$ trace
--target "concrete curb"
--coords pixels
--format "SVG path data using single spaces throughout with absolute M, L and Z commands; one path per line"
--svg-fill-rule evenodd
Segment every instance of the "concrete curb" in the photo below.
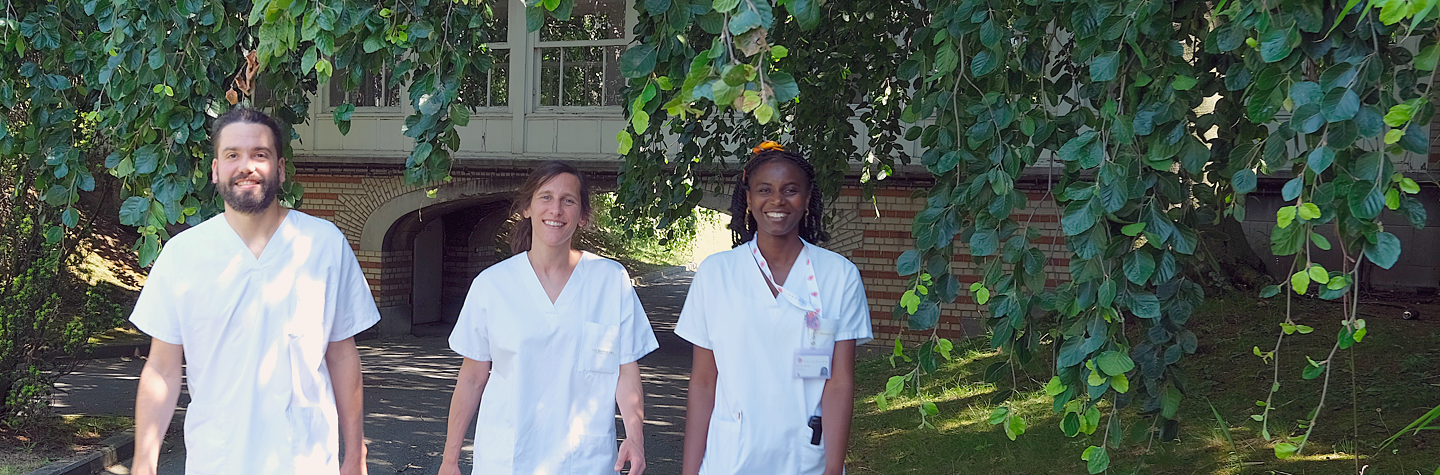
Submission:
M 689 271 L 694 271 L 698 266 L 699 262 L 691 262 L 682 265 L 672 266 L 632 278 L 632 285 L 637 286 L 653 283 L 662 279 L 673 276 L 677 274 Z
M 108 438 L 101 442 L 103 447 L 96 451 L 56 462 L 31 472 L 25 475 L 92 475 L 105 472 L 106 468 L 133 457 L 135 437 L 133 429 L 127 429 L 121 433 Z

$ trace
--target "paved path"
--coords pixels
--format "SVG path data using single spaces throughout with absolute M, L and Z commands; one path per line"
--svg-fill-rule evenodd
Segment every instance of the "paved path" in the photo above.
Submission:
M 461 358 L 450 350 L 444 336 L 386 341 L 366 341 L 359 344 L 365 379 L 365 430 L 369 450 L 368 467 L 370 474 L 437 474 L 444 441 L 449 402 Z M 660 348 L 640 360 L 646 395 L 646 437 L 647 473 L 670 474 L 679 473 L 686 390 L 692 346 L 673 334 L 673 329 L 693 273 L 687 272 L 636 288 L 660 342 Z M 55 404 L 61 414 L 110 414 L 133 415 L 136 386 L 143 360 L 137 357 L 95 360 L 58 382 L 61 392 Z M 175 418 L 166 454 L 162 454 L 161 475 L 182 475 L 184 471 L 184 448 L 179 436 L 183 410 Z M 469 473 L 469 444 L 462 458 L 462 471 Z M 188 405 L 188 394 L 182 392 L 180 407 Z M 112 473 L 129 473 L 119 466 L 112 468 Z

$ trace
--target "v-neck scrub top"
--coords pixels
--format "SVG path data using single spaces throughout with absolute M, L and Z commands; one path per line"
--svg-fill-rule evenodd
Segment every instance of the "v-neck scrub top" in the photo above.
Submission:
M 714 353 L 718 374 L 714 408 L 711 417 L 700 474 L 818 474 L 824 471 L 824 444 L 810 445 L 812 431 L 807 424 L 810 416 L 818 415 L 825 379 L 800 379 L 795 376 L 793 359 L 797 349 L 810 348 L 812 335 L 805 323 L 805 310 L 773 295 L 745 245 L 707 257 L 697 270 L 675 330 L 678 336 Z M 833 339 L 824 336 L 818 347 L 832 349 L 835 341 L 856 340 L 859 345 L 872 339 L 868 306 L 858 269 L 843 256 L 806 242 L 805 252 L 811 260 L 821 301 L 821 328 L 836 327 Z M 797 285 L 806 278 L 798 261 L 784 281 L 788 285 Z
M 332 223 L 291 209 L 257 259 L 221 214 L 174 236 L 155 262 L 130 319 L 143 332 L 162 341 L 183 346 L 191 402 L 185 414 L 186 474 L 338 474 L 338 419 L 325 354 L 329 343 L 348 338 L 380 321 L 370 289 L 347 240 Z
M 623 265 L 587 252 L 581 259 L 553 304 L 524 252 L 487 268 L 474 280 L 449 341 L 452 349 L 468 359 L 492 362 L 490 376 L 484 388 L 476 425 L 473 473 L 477 475 L 543 474 L 560 475 L 614 474 L 617 451 L 615 430 L 616 394 L 620 366 L 636 361 L 659 346 Z

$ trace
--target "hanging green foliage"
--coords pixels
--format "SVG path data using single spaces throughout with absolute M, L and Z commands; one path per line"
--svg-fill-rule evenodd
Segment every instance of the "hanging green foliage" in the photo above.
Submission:
M 1405 153 L 1427 154 L 1430 112 L 1421 78 L 1437 66 L 1436 2 L 1374 1 L 1157 2 L 1146 0 L 936 0 L 919 2 L 695 0 L 640 5 L 639 43 L 628 62 L 630 128 L 618 138 L 627 161 L 621 198 L 635 210 L 676 218 L 699 201 L 698 179 L 728 159 L 742 160 L 750 142 L 785 134 L 823 170 L 841 170 L 860 162 L 867 189 L 892 172 L 896 159 L 908 162 L 895 139 L 920 140 L 919 161 L 935 179 L 912 226 L 916 248 L 899 257 L 896 272 L 912 279 L 896 310 L 915 331 L 933 331 L 939 320 L 939 305 L 956 301 L 963 281 L 990 316 L 991 343 L 1011 357 L 985 372 L 990 382 L 1033 360 L 1045 335 L 1055 337 L 1054 376 L 1046 386 L 1067 436 L 1104 430 L 1103 443 L 1080 454 L 1091 474 L 1106 470 L 1120 439 L 1116 414 L 1132 406 L 1157 418 L 1162 440 L 1173 437 L 1178 406 L 1187 391 L 1178 361 L 1197 350 L 1200 340 L 1185 324 L 1206 295 L 1186 273 L 1197 260 L 1199 226 L 1246 217 L 1247 194 L 1276 179 L 1284 201 L 1271 236 L 1275 256 L 1294 256 L 1289 289 L 1327 299 L 1353 297 L 1361 261 L 1388 268 L 1399 258 L 1399 242 L 1381 223 L 1385 209 L 1418 228 L 1426 221 L 1417 182 L 1394 169 Z M 1032 199 L 1016 186 L 1036 173 L 1055 177 L 1046 197 L 1062 209 L 1059 223 L 1069 255 L 1069 279 L 1049 283 Z M 932 336 L 912 362 L 896 344 L 895 356 L 916 365 L 910 374 L 894 377 L 876 400 L 881 406 L 948 356 L 949 341 Z M 1015 390 L 1001 389 L 991 421 L 1013 439 L 1027 428 L 1005 402 Z M 1365 327 L 1350 305 L 1335 346 L 1341 350 L 1362 340 Z M 977 275 L 957 275 L 950 264 L 962 252 L 978 265 Z M 1326 270 L 1311 258 L 1318 252 L 1341 253 L 1344 267 Z M 1304 378 L 1328 377 L 1328 357 L 1308 365 Z M 839 173 L 822 176 L 822 185 L 836 190 Z M 1282 334 L 1306 332 L 1287 318 Z M 1304 436 L 1296 438 L 1286 456 L 1303 451 Z M 1102 428 L 1101 410 L 1113 413 Z M 1339 238 L 1333 245 L 1319 230 Z

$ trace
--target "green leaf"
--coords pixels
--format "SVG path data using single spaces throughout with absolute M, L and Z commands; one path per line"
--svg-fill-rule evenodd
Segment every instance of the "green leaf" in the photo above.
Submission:
M 1127 393 L 1129 388 L 1129 380 L 1125 374 L 1119 374 L 1111 377 L 1109 381 L 1113 389 L 1119 393 Z
M 641 132 L 648 130 L 650 121 L 649 114 L 642 110 L 636 110 L 632 112 L 631 120 L 631 124 L 634 130 Z
M 469 108 L 463 104 L 456 102 L 452 104 L 450 111 L 450 121 L 456 126 L 463 127 L 468 125 L 471 117 L 471 113 Z
M 1310 280 L 1308 273 L 1304 270 L 1293 273 L 1290 279 L 1290 283 L 1294 292 L 1302 295 L 1306 293 Z
M 1399 187 L 1402 191 L 1408 194 L 1416 194 L 1420 192 L 1420 188 L 1417 182 L 1410 178 L 1405 177 L 1400 180 Z
M 1119 52 L 1114 51 L 1098 55 L 1091 61 L 1089 69 L 1092 81 L 1097 82 L 1109 81 L 1115 79 L 1118 72 L 1119 65 L 1122 61 Z
M 1130 236 L 1132 237 L 1137 236 L 1144 231 L 1146 224 L 1145 222 L 1138 222 L 1122 227 L 1121 232 L 1126 236 Z
M 1025 432 L 1026 426 L 1025 420 L 1019 416 L 1011 415 L 1008 420 L 1005 426 L 1005 431 L 1008 438 L 1013 441 L 1017 440 L 1017 438 Z
M 1296 107 L 1318 102 L 1324 97 L 1324 95 L 1320 85 L 1311 81 L 1303 81 L 1293 84 L 1290 88 L 1288 97 Z
M 733 10 L 740 4 L 740 0 L 714 0 L 712 3 L 712 7 L 715 11 L 723 13 L 731 12 Z
M 143 267 L 147 267 L 151 265 L 158 256 L 160 252 L 160 245 L 158 237 L 154 234 L 146 234 L 140 238 L 137 244 L 139 257 L 138 255 L 139 264 Z
M 1297 215 L 1301 218 L 1307 220 L 1312 220 L 1320 218 L 1322 214 L 1318 206 L 1313 203 L 1304 203 L 1297 208 Z
M 969 241 L 969 245 L 972 255 L 978 257 L 990 256 L 997 250 L 999 242 L 997 233 L 992 230 L 981 230 L 973 233 Z
M 1146 293 L 1133 296 L 1133 301 L 1130 309 L 1137 318 L 1152 319 L 1160 317 L 1160 305 L 1158 299 L 1155 295 Z
M 1398 128 L 1387 131 L 1384 137 L 1384 141 L 1387 145 L 1392 144 L 1398 143 L 1405 135 L 1404 130 Z
M 919 251 L 912 249 L 903 252 L 897 259 L 897 273 L 902 276 L 912 275 L 918 273 L 921 265 Z
M 1082 453 L 1082 460 L 1087 461 L 1087 472 L 1093 475 L 1107 471 L 1110 464 L 1110 460 L 1107 452 L 1104 447 L 1096 446 L 1091 446 Z
M 1295 455 L 1298 447 L 1289 443 L 1278 443 L 1273 448 L 1276 457 L 1280 459 L 1287 459 Z
M 1359 110 L 1360 102 L 1358 95 L 1353 90 L 1346 88 L 1341 88 L 1333 90 L 1326 94 L 1321 106 L 1322 112 L 1327 122 L 1332 123 L 1352 119 Z
M 1198 82 L 1196 78 L 1187 76 L 1179 76 L 1173 81 L 1172 86 L 1175 90 L 1184 91 L 1192 89 Z
M 1080 433 L 1081 425 L 1079 414 L 1075 412 L 1067 412 L 1062 419 L 1061 426 L 1062 432 L 1068 437 L 1074 437 Z
M 1283 28 L 1268 31 L 1262 34 L 1259 39 L 1261 56 L 1262 60 L 1267 63 L 1273 63 L 1279 61 L 1288 57 L 1294 47 L 1291 41 L 1291 33 L 1289 29 Z
M 1391 210 L 1398 210 L 1400 203 L 1400 196 L 1397 189 L 1388 189 L 1385 194 L 1385 206 Z
M 1074 236 L 1086 231 L 1093 227 L 1097 218 L 1091 211 L 1089 206 L 1082 206 L 1072 211 L 1068 211 L 1062 218 L 1062 230 L 1066 236 Z
M 1319 248 L 1323 250 L 1327 251 L 1331 249 L 1331 245 L 1329 241 L 1324 236 L 1317 233 L 1311 233 L 1310 236 L 1311 241 Z
M 1308 271 L 1309 280 L 1313 281 L 1319 284 L 1325 284 L 1329 282 L 1329 275 L 1323 266 L 1316 264 L 1308 268 L 1307 273 Z
M 1153 274 L 1156 267 L 1156 263 L 1153 256 L 1146 252 L 1139 250 L 1135 250 L 1126 254 L 1123 260 L 1123 268 L 1126 278 L 1131 282 L 1137 285 L 1143 285 Z
M 1116 296 L 1117 288 L 1115 281 L 1108 279 L 1100 285 L 1097 291 L 1097 304 L 1102 307 L 1110 307 L 1114 301 Z
M 617 153 L 621 155 L 627 155 L 633 147 L 633 138 L 628 131 L 622 130 L 617 135 L 618 148 Z
M 975 293 L 975 300 L 977 304 L 985 305 L 988 302 L 990 297 L 990 293 L 988 289 L 983 287 L 973 292 Z
M 1119 351 L 1110 350 L 1103 353 L 1095 359 L 1096 366 L 1108 376 L 1122 375 L 1134 369 L 1135 365 L 1129 356 Z
M 1052 376 L 1045 386 L 1044 389 L 1047 395 L 1052 397 L 1063 393 L 1067 388 L 1060 380 L 1058 376 Z
M 1269 298 L 1279 294 L 1280 289 L 1278 285 L 1272 285 L 1268 285 L 1261 289 L 1259 296 L 1261 298 Z M 1256 348 L 1257 353 L 1259 348 Z
M 1009 414 L 1009 408 L 1004 406 L 994 408 L 988 419 L 988 423 L 991 425 L 995 425 L 1003 423 Z
M 1372 262 L 1384 269 L 1389 269 L 1396 263 L 1401 252 L 1401 244 L 1397 237 L 1390 233 L 1382 231 L 1376 234 L 1374 244 L 1367 242 L 1364 247 L 1365 256 Z
M 1385 124 L 1391 127 L 1399 127 L 1410 120 L 1414 111 L 1414 105 L 1409 102 L 1393 105 L 1387 113 L 1382 117 Z
M 137 174 L 147 175 L 155 171 L 159 163 L 159 144 L 149 144 L 141 147 L 135 151 L 134 157 Z
M 654 71 L 657 58 L 657 47 L 653 44 L 640 44 L 627 49 L 620 57 L 620 71 L 625 78 L 635 78 L 644 77 Z
M 800 91 L 798 86 L 793 76 L 785 72 L 774 72 L 769 75 L 771 82 L 771 86 L 774 91 L 776 103 L 784 103 L 795 99 L 799 95 Z
M 973 57 L 971 61 L 971 72 L 974 77 L 981 77 L 994 71 L 997 67 L 999 62 L 996 54 L 991 50 L 982 50 Z
M 1311 360 L 1309 365 L 1306 366 L 1302 371 L 1302 378 L 1306 380 L 1314 379 L 1324 374 L 1325 366 Z
M 1235 172 L 1231 182 L 1232 187 L 1237 194 L 1244 194 L 1255 190 L 1257 179 L 1255 171 L 1249 168 Z
M 1086 131 L 1067 141 L 1058 152 L 1060 160 L 1068 162 L 1073 161 L 1087 161 L 1083 155 L 1089 153 L 1088 146 L 1096 137 L 1097 133 L 1093 131 Z
M 78 212 L 75 208 L 67 206 L 62 213 L 61 218 L 62 224 L 68 228 L 73 228 L 77 226 L 79 217 Z
M 1422 49 L 1414 58 L 1414 64 L 1416 69 L 1422 71 L 1434 71 L 1437 67 L 1437 61 L 1440 61 L 1440 48 L 1437 48 L 1438 45 L 1431 45 Z
M 1357 181 L 1348 197 L 1349 205 L 1352 214 L 1361 219 L 1372 219 L 1378 216 L 1384 205 L 1384 194 L 1381 187 L 1366 181 Z
M 1167 385 L 1163 392 L 1161 404 L 1162 408 L 1162 416 L 1168 419 L 1174 419 L 1179 407 L 1179 403 L 1183 397 L 1179 389 L 1173 385 Z
M 935 302 L 926 300 L 919 303 L 913 315 L 910 316 L 908 323 L 911 330 L 927 330 L 935 327 L 938 322 L 940 315 L 940 310 L 938 306 Z
M 1307 166 L 1316 174 L 1322 173 L 1330 167 L 1335 162 L 1336 153 L 1332 148 L 1322 146 L 1318 147 L 1309 154 L 1307 160 Z

